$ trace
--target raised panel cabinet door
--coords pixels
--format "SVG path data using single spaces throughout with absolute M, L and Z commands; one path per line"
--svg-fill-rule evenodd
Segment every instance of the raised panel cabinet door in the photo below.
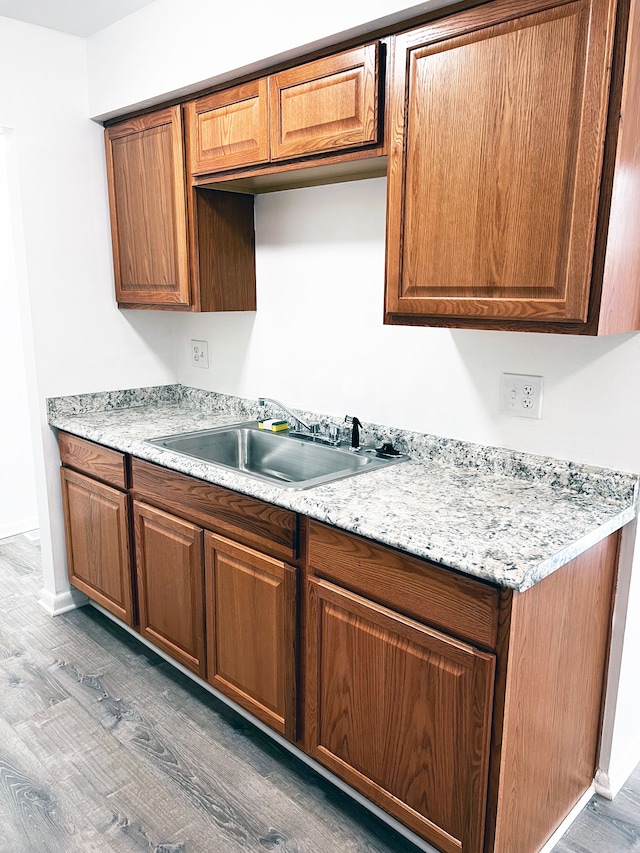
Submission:
M 205 536 L 207 652 L 208 664 L 207 681 L 280 733 L 292 739 L 296 738 L 297 664 L 296 642 L 297 632 L 296 599 L 297 571 L 294 567 L 208 532 Z
M 585 322 L 587 318 L 603 156 L 615 14 L 615 0 L 580 0 L 553 4 L 539 0 L 497 0 L 396 37 L 392 83 L 387 235 L 386 322 L 418 322 L 420 315 L 432 317 Z
M 134 500 L 134 521 L 139 604 L 139 626 L 141 634 L 199 676 L 205 678 L 204 601 L 204 574 L 202 546 L 202 528 Z
M 188 147 L 189 174 L 198 175 L 266 162 L 269 158 L 268 93 L 267 79 L 263 78 L 189 102 L 185 105 Z
M 132 562 L 131 557 L 128 495 L 118 490 L 68 469 L 61 468 L 61 477 L 66 540 L 68 572 L 70 583 L 131 627 L 135 624 Z
M 116 293 L 117 302 L 122 305 L 146 305 L 173 308 L 190 306 L 190 297 L 187 216 L 182 115 L 180 105 L 110 126 L 105 132 Z
M 481 853 L 483 846 L 495 660 L 489 655 L 325 581 L 309 580 L 306 707 L 307 749 L 313 757 L 445 853 Z
M 377 143 L 379 133 L 378 75 L 379 45 L 376 43 L 325 58 L 269 76 L 269 93 L 271 148 L 271 160 L 277 160 Z

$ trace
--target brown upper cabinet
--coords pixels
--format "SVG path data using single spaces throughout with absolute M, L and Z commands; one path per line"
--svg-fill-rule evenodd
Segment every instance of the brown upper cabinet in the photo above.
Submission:
M 116 294 L 119 306 L 200 311 L 255 310 L 255 279 L 253 201 L 252 196 L 186 187 L 182 108 L 175 106 L 109 126 L 105 132 Z
M 638 199 L 616 184 L 630 161 L 638 168 L 638 54 L 640 23 L 629 29 L 629 3 L 601 0 L 548 1 L 534 0 L 496 0 L 398 35 L 395 39 L 390 99 L 386 293 L 385 321 L 395 323 L 596 334 L 640 329 L 640 310 L 637 288 L 640 254 L 630 228 L 639 226 Z
M 189 130 L 189 171 L 194 175 L 263 163 L 269 160 L 268 113 L 268 79 L 264 78 L 222 91 L 186 104 L 186 118 Z
M 377 144 L 380 138 L 379 73 L 380 44 L 371 44 L 314 61 L 186 103 L 189 172 L 196 176 L 313 155 L 326 154 Z
M 290 69 L 271 76 L 269 80 L 271 159 L 277 160 L 373 144 L 378 141 L 378 90 L 379 44 L 372 44 Z
M 190 293 L 187 233 L 187 211 L 181 112 L 177 106 L 126 121 L 106 130 L 107 169 L 110 198 L 116 296 L 118 303 L 152 303 L 169 307 L 187 307 L 190 303 Z

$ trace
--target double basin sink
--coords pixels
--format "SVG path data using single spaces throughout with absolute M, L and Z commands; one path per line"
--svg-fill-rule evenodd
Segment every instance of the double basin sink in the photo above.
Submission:
M 284 488 L 301 490 L 370 471 L 377 470 L 408 459 L 403 455 L 384 455 L 372 448 L 362 448 L 355 452 L 344 446 L 330 446 L 281 433 L 260 430 L 256 421 L 234 425 L 149 439 L 148 443 L 160 448 L 214 464 Z

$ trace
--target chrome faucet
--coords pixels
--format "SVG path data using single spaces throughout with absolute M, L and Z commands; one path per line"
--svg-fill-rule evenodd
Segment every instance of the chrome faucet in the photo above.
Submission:
M 324 434 L 320 432 L 320 424 L 316 422 L 309 423 L 294 413 L 280 401 L 270 398 L 258 397 L 258 406 L 264 406 L 267 402 L 277 406 L 288 416 L 287 420 L 291 419 L 294 423 L 294 428 L 289 427 L 289 434 L 299 437 L 313 440 L 337 446 L 340 442 L 340 431 L 338 426 L 330 425 L 328 434 Z

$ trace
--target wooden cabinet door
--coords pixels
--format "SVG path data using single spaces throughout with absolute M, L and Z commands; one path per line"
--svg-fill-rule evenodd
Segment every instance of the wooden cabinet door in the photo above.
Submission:
M 296 602 L 297 572 L 295 568 L 216 535 L 206 532 L 205 536 L 207 652 L 208 660 L 207 680 L 215 687 L 279 732 L 293 740 L 296 736 L 296 674 L 297 666 L 296 643 Z
M 204 572 L 202 554 L 202 529 L 190 523 L 134 500 L 134 519 L 139 605 L 140 633 L 199 676 L 205 678 L 204 603 Z
M 268 109 L 268 90 L 266 77 L 186 103 L 185 107 L 187 128 L 189 172 L 193 175 L 198 175 L 266 162 L 269 156 Z
M 481 853 L 483 846 L 495 658 L 325 581 L 308 581 L 307 748 L 312 756 L 445 853 Z
M 269 94 L 271 149 L 271 160 L 277 160 L 377 143 L 379 131 L 378 98 L 378 43 L 369 45 L 292 68 L 269 77 Z
M 122 305 L 152 305 L 164 307 L 187 307 L 190 303 L 187 220 L 183 136 L 181 108 L 176 106 L 114 125 L 105 131 L 116 292 L 117 302 Z
M 614 0 L 578 0 L 553 4 L 538 0 L 497 0 L 395 37 L 391 106 L 386 299 L 386 322 L 419 322 L 420 315 L 451 319 L 456 317 L 513 321 L 586 321 L 587 316 L 607 112 L 609 79 L 616 6 Z
M 128 625 L 133 626 L 135 622 L 134 601 L 130 541 L 129 508 L 127 494 L 63 467 L 61 475 L 69 579 L 72 584 Z

